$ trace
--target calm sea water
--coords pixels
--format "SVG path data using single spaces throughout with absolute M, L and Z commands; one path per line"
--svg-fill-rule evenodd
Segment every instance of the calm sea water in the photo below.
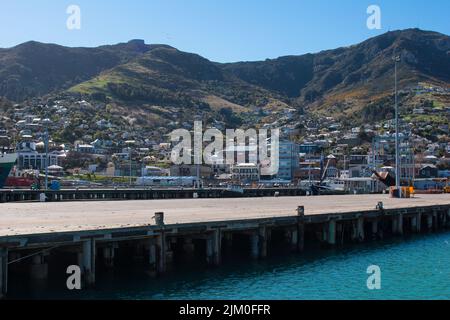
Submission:
M 302 255 L 295 255 L 272 257 L 265 261 L 258 262 L 240 261 L 226 264 L 217 269 L 197 268 L 179 270 L 163 278 L 153 279 L 142 274 L 133 272 L 119 277 L 104 277 L 99 280 L 95 290 L 75 293 L 57 293 L 49 294 L 48 298 L 115 299 L 301 299 L 450 299 L 450 233 L 438 233 L 385 242 L 357 245 L 338 250 L 317 250 L 308 252 Z M 366 283 L 368 276 L 366 271 L 369 265 L 378 265 L 381 269 L 381 290 L 372 291 L 368 289 Z M 45 298 L 42 293 L 35 297 Z

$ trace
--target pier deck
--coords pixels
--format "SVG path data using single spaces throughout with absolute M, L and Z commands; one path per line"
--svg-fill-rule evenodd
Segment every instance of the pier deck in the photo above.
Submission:
M 297 215 L 297 206 L 305 206 L 305 216 L 361 212 L 374 210 L 378 202 L 382 200 L 385 209 L 403 209 L 420 207 L 450 205 L 450 195 L 419 195 L 411 199 L 392 199 L 387 195 L 348 195 L 341 196 L 257 198 L 215 199 L 185 199 L 112 202 L 106 201 L 97 202 L 93 201 L 60 203 L 9 203 L 0 205 L 0 237 L 50 233 L 88 231 L 106 229 L 116 229 L 149 226 L 156 224 L 152 218 L 155 212 L 165 212 L 165 225 L 204 223 L 208 222 L 246 220 L 289 217 Z

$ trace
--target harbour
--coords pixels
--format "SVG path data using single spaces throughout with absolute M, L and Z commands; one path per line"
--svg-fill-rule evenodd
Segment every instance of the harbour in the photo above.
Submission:
M 308 247 L 337 248 L 408 235 L 446 230 L 450 222 L 450 197 L 446 195 L 419 195 L 410 199 L 394 199 L 384 195 L 347 195 L 343 196 L 247 198 L 225 199 L 183 199 L 112 202 L 108 201 L 25 203 L 2 203 L 2 219 L 0 224 L 1 272 L 1 290 L 3 297 L 8 297 L 8 289 L 16 285 L 13 279 L 27 278 L 46 282 L 65 276 L 66 268 L 71 265 L 80 265 L 83 281 L 83 288 L 95 288 L 101 270 L 113 270 L 121 264 L 141 266 L 147 273 L 163 282 L 167 273 L 174 269 L 200 261 L 210 268 L 219 269 L 230 254 L 239 254 L 250 259 L 243 262 L 243 267 L 251 261 L 263 261 L 283 251 L 304 255 Z

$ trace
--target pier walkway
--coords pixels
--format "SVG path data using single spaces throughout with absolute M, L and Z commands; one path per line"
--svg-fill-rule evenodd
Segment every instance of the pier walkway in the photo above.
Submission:
M 392 199 L 387 195 L 347 195 L 341 196 L 249 198 L 217 199 L 185 199 L 111 202 L 107 201 L 35 203 L 8 203 L 0 205 L 0 237 L 21 235 L 106 229 L 125 228 L 154 225 L 153 217 L 155 212 L 165 212 L 165 225 L 199 223 L 221 221 L 261 219 L 294 216 L 298 215 L 296 211 L 299 206 L 305 206 L 305 215 L 321 215 L 354 212 L 361 212 L 374 210 L 379 201 L 384 202 L 384 209 L 398 209 L 445 205 L 450 205 L 450 195 L 420 195 L 410 199 Z

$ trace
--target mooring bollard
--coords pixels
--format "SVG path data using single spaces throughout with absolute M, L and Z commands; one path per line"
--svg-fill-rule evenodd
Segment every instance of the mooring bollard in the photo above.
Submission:
M 304 216 L 305 212 L 305 210 L 304 206 L 300 206 L 297 208 L 297 212 L 299 216 Z
M 154 217 L 156 225 L 160 226 L 164 225 L 164 212 L 156 212 Z

